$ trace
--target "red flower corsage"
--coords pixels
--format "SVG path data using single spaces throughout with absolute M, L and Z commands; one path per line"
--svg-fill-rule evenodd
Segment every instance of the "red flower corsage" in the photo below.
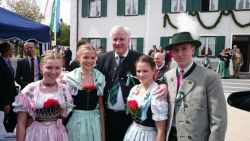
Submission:
M 94 85 L 88 85 L 86 86 L 82 86 L 82 89 L 88 92 L 92 91 L 92 90 L 96 89 L 96 86 Z
M 127 112 L 131 114 L 132 117 L 139 117 L 140 115 L 141 110 L 140 109 L 136 100 L 129 100 L 127 103 Z
M 58 108 L 59 106 L 59 104 L 57 100 L 53 99 L 49 99 L 45 102 L 44 102 L 43 106 L 45 107 L 43 108 L 55 107 L 53 108 Z

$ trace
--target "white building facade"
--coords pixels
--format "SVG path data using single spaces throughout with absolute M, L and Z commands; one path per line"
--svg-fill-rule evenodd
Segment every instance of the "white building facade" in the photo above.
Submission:
M 83 38 L 90 40 L 93 46 L 97 47 L 101 46 L 105 48 L 106 52 L 112 50 L 111 41 L 109 34 L 111 28 L 115 25 L 123 25 L 128 27 L 131 31 L 131 49 L 136 50 L 146 55 L 153 45 L 166 47 L 174 33 L 178 32 L 177 19 L 182 12 L 187 13 L 191 19 L 197 23 L 196 29 L 199 36 L 199 39 L 203 44 L 195 54 L 194 57 L 198 59 L 202 57 L 206 54 L 215 59 L 224 48 L 232 48 L 232 45 L 237 44 L 243 53 L 244 61 L 241 71 L 246 72 L 250 72 L 250 15 L 250 0 L 73 0 L 71 2 L 70 45 L 73 50 L 76 50 L 77 41 Z

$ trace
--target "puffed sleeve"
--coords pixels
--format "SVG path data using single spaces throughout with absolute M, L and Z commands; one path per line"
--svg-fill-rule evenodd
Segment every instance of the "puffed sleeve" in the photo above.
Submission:
M 63 84 L 58 85 L 60 86 L 60 92 L 63 96 L 64 98 L 64 104 L 62 105 L 62 109 L 63 109 L 61 114 L 63 117 L 67 117 L 70 112 L 71 112 L 75 105 L 74 106 L 73 101 L 72 94 L 73 96 L 75 92 L 71 92 L 73 91 L 71 87 L 70 89 L 70 86 Z
M 102 77 L 101 82 L 100 80 L 100 84 L 101 85 L 95 84 L 98 85 L 97 88 L 97 95 L 99 96 L 103 96 L 103 94 L 104 88 L 106 84 L 105 77 Z
M 32 106 L 32 102 L 31 97 L 34 97 L 34 88 L 36 87 L 29 85 L 27 86 L 15 97 L 15 101 L 12 104 L 14 108 L 13 111 L 16 112 L 16 113 L 21 111 L 26 112 L 31 116 L 34 117 L 34 111 L 31 109 L 35 108 Z
M 13 111 L 17 113 L 18 112 L 22 111 L 23 112 L 27 112 L 26 107 L 25 109 L 26 105 L 29 105 L 28 102 L 27 98 L 22 94 L 20 94 L 16 96 L 15 99 L 15 100 L 12 104 L 14 108 Z
M 157 99 L 157 96 L 156 95 L 152 95 L 151 104 L 152 115 L 152 119 L 155 121 L 159 121 L 168 119 L 168 104 L 167 99 L 161 100 Z
M 97 90 L 97 95 L 99 96 L 103 96 L 104 88 L 106 84 L 105 77 L 101 72 L 96 69 L 93 70 L 94 76 L 94 82 L 96 86 Z

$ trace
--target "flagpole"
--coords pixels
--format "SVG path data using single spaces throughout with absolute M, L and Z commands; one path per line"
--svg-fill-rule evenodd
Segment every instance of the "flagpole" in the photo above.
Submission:
M 54 42 L 56 46 L 56 32 L 57 34 L 56 29 L 56 18 L 57 20 L 56 16 L 57 12 L 56 14 L 57 10 L 57 0 L 55 0 L 55 10 L 54 8 L 55 12 L 55 17 L 53 23 L 54 21 Z

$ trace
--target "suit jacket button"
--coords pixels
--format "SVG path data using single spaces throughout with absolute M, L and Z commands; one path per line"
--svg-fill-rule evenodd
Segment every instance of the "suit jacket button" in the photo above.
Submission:
M 191 140 L 193 138 L 191 136 L 187 136 L 189 137 L 187 138 Z
M 190 123 L 187 119 L 186 122 L 188 125 Z
M 184 107 L 188 107 L 188 105 L 186 104 L 184 104 Z

